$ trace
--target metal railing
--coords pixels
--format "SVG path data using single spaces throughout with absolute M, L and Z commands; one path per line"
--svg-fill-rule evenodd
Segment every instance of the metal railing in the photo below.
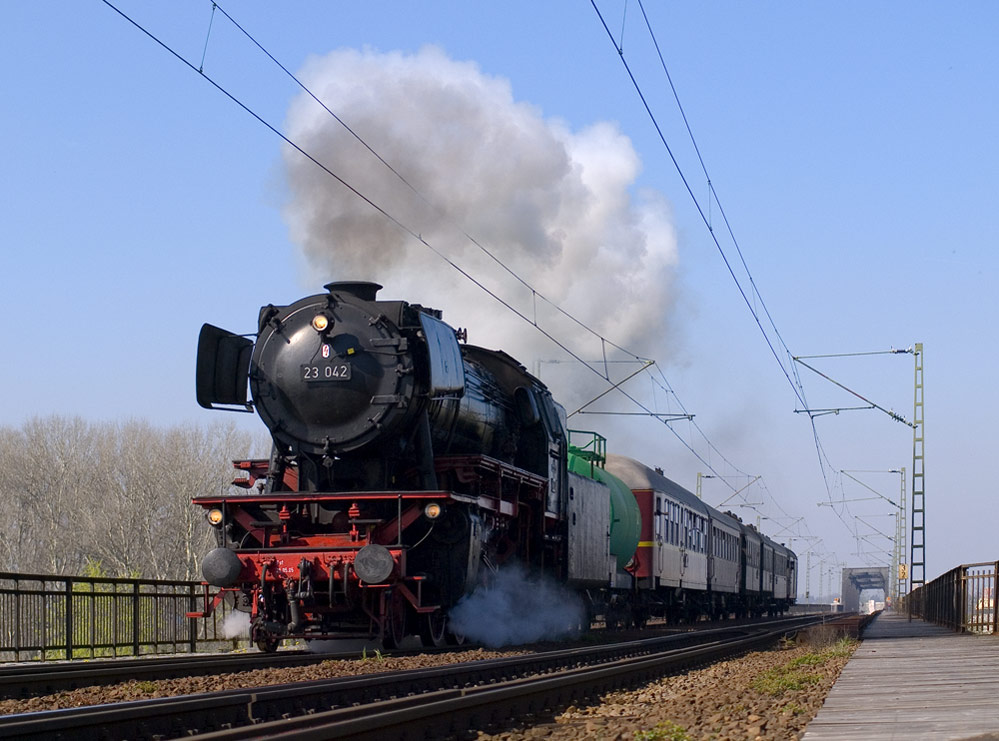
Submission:
M 187 611 L 201 610 L 203 588 L 201 582 L 24 574 L 0 572 L 0 661 L 35 659 L 67 659 L 184 652 L 233 647 L 233 641 L 225 637 L 223 627 L 229 606 L 223 605 L 208 621 L 186 618 Z
M 999 623 L 999 614 L 996 601 L 997 579 L 999 575 L 999 561 L 958 566 L 907 595 L 902 602 L 901 611 L 960 632 L 995 634 Z

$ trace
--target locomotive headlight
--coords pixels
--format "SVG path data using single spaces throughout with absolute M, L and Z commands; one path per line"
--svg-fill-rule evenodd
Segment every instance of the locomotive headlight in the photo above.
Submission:
M 313 319 L 311 323 L 314 329 L 319 332 L 325 331 L 329 325 L 329 318 L 324 314 L 317 314 Z
M 223 513 L 221 509 L 217 508 L 212 508 L 207 514 L 207 518 L 210 524 L 214 526 L 221 526 L 223 519 Z
M 424 515 L 431 520 L 437 519 L 442 513 L 443 509 L 439 503 L 432 502 L 427 504 L 424 509 Z

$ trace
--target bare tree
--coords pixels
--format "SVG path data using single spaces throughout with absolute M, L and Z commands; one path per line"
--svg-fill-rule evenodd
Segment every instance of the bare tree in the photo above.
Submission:
M 16 529 L 18 546 L 13 558 L 19 570 L 53 573 L 72 572 L 82 567 L 87 557 L 74 542 L 76 516 L 80 508 L 87 505 L 86 486 L 93 454 L 93 441 L 89 425 L 79 418 L 50 417 L 46 419 L 34 418 L 25 423 L 20 431 L 8 431 L 4 438 L 10 445 L 10 474 L 4 476 L 4 487 L 20 505 L 14 510 L 6 513 L 13 518 L 7 527 Z
M 191 497 L 224 492 L 232 479 L 231 459 L 245 457 L 252 443 L 249 434 L 238 431 L 230 421 L 203 427 L 194 424 L 161 429 L 139 420 L 111 423 L 89 424 L 78 418 L 51 417 L 30 420 L 19 430 L 0 427 L 0 495 L 7 506 L 0 508 L 0 570 L 77 574 L 89 562 L 99 562 L 106 573 L 118 576 L 141 576 L 149 578 L 198 578 L 200 558 L 211 546 L 211 532 L 201 510 L 190 503 Z

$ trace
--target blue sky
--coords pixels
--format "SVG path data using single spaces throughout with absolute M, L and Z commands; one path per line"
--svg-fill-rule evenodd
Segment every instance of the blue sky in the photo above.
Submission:
M 925 345 L 927 577 L 962 563 L 996 559 L 992 475 L 986 461 L 994 445 L 996 274 L 999 101 L 994 37 L 999 11 L 993 3 L 714 3 L 646 3 L 647 12 L 717 193 L 767 308 L 792 354 L 809 355 Z M 16 426 L 33 415 L 66 414 L 95 419 L 142 417 L 160 425 L 214 419 L 194 402 L 193 371 L 197 331 L 205 320 L 236 331 L 251 331 L 259 305 L 292 301 L 332 279 L 381 279 L 379 275 L 342 275 L 306 256 L 286 221 L 290 192 L 280 139 L 103 3 L 7 3 L 0 55 L 4 106 L 0 132 L 6 142 L 0 201 L 4 365 L 0 377 L 7 392 L 0 423 Z M 641 165 L 626 193 L 662 198 L 676 239 L 665 310 L 648 291 L 624 309 L 602 295 L 600 309 L 610 316 L 621 310 L 664 328 L 656 359 L 676 394 L 730 467 L 682 422 L 674 428 L 736 488 L 762 474 L 741 501 L 764 503 L 739 513 L 788 538 L 800 553 L 813 543 L 812 593 L 819 592 L 818 562 L 879 566 L 892 546 L 856 518 L 893 535 L 888 504 L 817 505 L 866 495 L 838 470 L 911 469 L 912 431 L 876 412 L 847 412 L 815 419 L 833 481 L 824 483 L 809 422 L 743 301 L 590 3 L 269 3 L 232 1 L 221 6 L 292 72 L 338 48 L 411 57 L 431 43 L 453 62 L 473 63 L 481 77 L 505 82 L 515 102 L 574 133 L 605 122 L 628 140 Z M 708 189 L 645 29 L 639 4 L 598 1 L 694 194 L 706 211 Z M 297 88 L 217 12 L 203 63 L 205 72 L 273 125 L 284 128 Z M 912 418 L 913 361 L 911 355 L 821 361 L 823 370 L 869 398 Z M 202 62 L 212 3 L 120 1 L 119 7 L 197 66 Z M 691 489 L 705 465 L 660 424 L 636 418 L 610 447 L 646 460 Z M 448 287 L 461 279 L 443 263 L 425 282 L 424 296 L 392 296 L 443 305 L 452 324 L 470 324 L 447 308 Z M 817 408 L 859 404 L 801 368 L 808 403 Z M 855 473 L 875 488 L 895 498 L 897 475 Z M 738 260 L 713 203 L 711 222 L 731 260 Z M 703 496 L 715 505 L 733 489 L 708 479 Z M 478 344 L 495 346 L 482 323 L 469 329 Z M 531 344 L 533 357 L 517 355 L 529 368 L 546 357 Z

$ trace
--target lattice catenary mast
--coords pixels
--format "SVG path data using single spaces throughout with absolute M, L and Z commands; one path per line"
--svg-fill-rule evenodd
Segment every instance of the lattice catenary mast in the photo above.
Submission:
M 913 437 L 912 502 L 911 513 L 912 518 L 910 552 L 910 592 L 925 584 L 925 500 L 924 477 L 924 420 L 923 397 L 923 343 L 916 343 L 914 347 L 915 369 L 914 390 Z

